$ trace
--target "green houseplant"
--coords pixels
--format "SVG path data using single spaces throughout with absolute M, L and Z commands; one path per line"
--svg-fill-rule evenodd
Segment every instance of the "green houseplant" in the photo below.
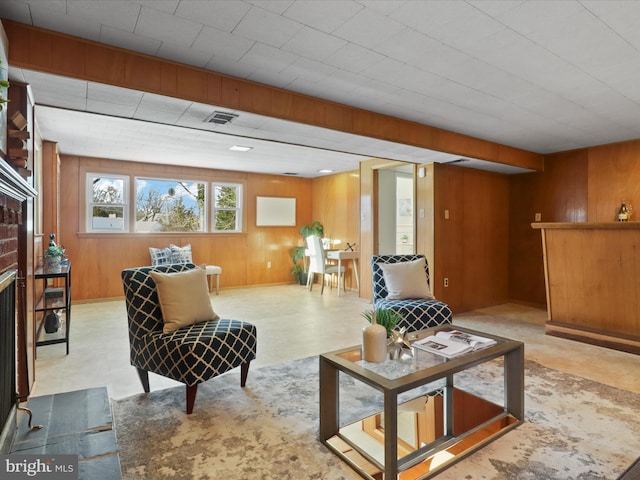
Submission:
M 324 226 L 318 221 L 314 221 L 309 225 L 304 225 L 299 229 L 299 233 L 302 238 L 302 245 L 297 246 L 290 249 L 290 254 L 293 264 L 291 275 L 295 276 L 300 285 L 305 285 L 307 281 L 307 276 L 308 272 L 304 261 L 306 245 L 306 238 L 311 235 L 315 235 L 321 237 L 324 235 Z
M 369 310 L 362 313 L 361 316 L 371 323 L 374 313 L 376 318 L 376 323 L 385 327 L 387 334 L 387 338 L 391 337 L 391 333 L 397 325 L 402 319 L 402 315 L 395 311 L 387 309 L 378 309 L 374 310 Z
M 45 267 L 50 268 L 56 268 L 60 266 L 61 260 L 64 254 L 65 250 L 62 246 L 57 245 L 53 244 L 48 246 L 44 253 L 44 257 Z

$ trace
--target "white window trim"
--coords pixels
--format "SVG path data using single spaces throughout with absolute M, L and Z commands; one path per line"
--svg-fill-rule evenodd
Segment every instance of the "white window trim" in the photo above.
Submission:
M 245 185 L 243 182 L 225 181 L 212 181 L 211 186 L 211 233 L 242 233 L 244 230 L 244 195 Z M 215 204 L 215 190 L 217 186 L 226 187 L 234 187 L 237 189 L 236 196 L 237 203 L 235 208 L 225 207 L 221 208 L 217 208 Z M 216 211 L 225 211 L 227 210 L 234 210 L 236 213 L 236 230 L 216 230 Z
M 130 188 L 130 177 L 126 175 L 108 173 L 90 172 L 86 172 L 85 195 L 86 206 L 85 211 L 85 226 L 87 232 L 96 233 L 128 233 L 130 230 L 129 216 L 131 207 L 129 194 Z M 93 207 L 98 204 L 93 203 L 93 181 L 97 178 L 109 178 L 123 180 L 123 204 L 112 204 L 112 206 L 122 206 L 123 210 L 123 230 L 103 229 L 93 228 Z

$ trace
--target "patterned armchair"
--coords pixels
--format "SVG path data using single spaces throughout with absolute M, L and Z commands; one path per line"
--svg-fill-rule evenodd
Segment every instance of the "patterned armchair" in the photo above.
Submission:
M 147 267 L 140 267 L 123 270 L 121 274 L 124 289 L 129 328 L 130 354 L 130 363 L 136 367 L 145 392 L 150 392 L 148 372 L 152 372 L 186 384 L 186 414 L 192 413 L 198 384 L 224 373 L 241 365 L 241 387 L 245 386 L 250 363 L 256 356 L 256 329 L 254 325 L 243 321 L 223 319 L 213 320 L 194 324 L 169 333 L 163 333 L 163 319 L 155 283 L 150 274 L 151 271 L 166 273 L 173 273 L 195 268 L 192 263 Z
M 410 255 L 374 255 L 371 260 L 373 280 L 373 301 L 375 309 L 387 309 L 395 311 L 402 315 L 403 321 L 398 324 L 399 328 L 406 327 L 408 331 L 414 331 L 452 323 L 452 312 L 448 305 L 436 299 L 413 298 L 397 300 L 386 298 L 389 294 L 380 264 L 392 264 L 412 261 L 425 258 L 425 275 L 429 286 L 429 271 L 425 256 L 421 254 L 412 254 Z

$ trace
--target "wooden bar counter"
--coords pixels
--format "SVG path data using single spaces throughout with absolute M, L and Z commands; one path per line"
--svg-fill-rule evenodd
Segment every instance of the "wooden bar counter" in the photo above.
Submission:
M 608 223 L 533 223 L 532 228 L 541 230 L 544 261 L 548 318 L 545 328 L 547 334 L 576 340 L 639 354 L 640 350 L 640 222 L 612 222 Z

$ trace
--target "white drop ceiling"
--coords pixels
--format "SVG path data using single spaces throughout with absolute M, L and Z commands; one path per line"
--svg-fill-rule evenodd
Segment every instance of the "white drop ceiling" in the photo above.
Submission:
M 441 0 L 127 0 L 3 0 L 0 4 L 1 17 L 210 70 L 544 154 L 640 137 L 640 1 Z M 231 124 L 215 128 L 203 122 L 217 107 L 10 68 L 10 78 L 31 83 L 38 109 L 38 122 L 47 139 L 58 141 L 62 153 L 197 165 L 280 174 L 288 172 L 313 177 L 321 167 L 341 171 L 355 169 L 362 156 L 377 156 L 414 162 L 455 161 L 460 157 L 284 122 L 242 112 Z M 250 152 L 227 152 L 227 143 L 254 146 Z M 492 169 L 496 164 L 471 160 L 464 165 Z

